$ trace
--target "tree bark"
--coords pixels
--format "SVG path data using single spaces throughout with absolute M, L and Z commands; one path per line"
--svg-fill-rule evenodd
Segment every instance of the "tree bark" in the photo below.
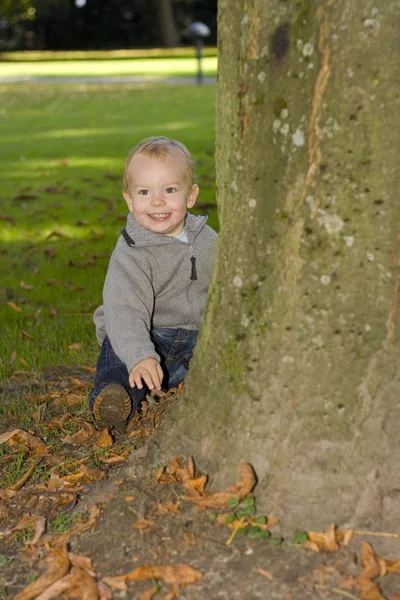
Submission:
M 399 255 L 400 183 L 398 164 L 400 97 L 398 3 L 387 0 L 378 3 L 353 0 L 301 0 L 290 3 L 279 0 L 219 0 L 219 73 L 217 99 L 217 188 L 221 226 L 219 251 L 207 313 L 183 396 L 175 406 L 160 441 L 161 453 L 193 454 L 199 466 L 210 473 L 216 488 L 235 481 L 237 465 L 244 460 L 253 464 L 259 479 L 257 494 L 258 504 L 282 519 L 285 527 L 377 522 L 383 515 L 396 521 L 400 496 L 400 370 L 399 333 L 396 324 L 400 283 Z
M 179 42 L 179 38 L 174 18 L 171 0 L 155 0 L 155 6 L 157 26 L 157 37 L 162 47 L 175 47 Z

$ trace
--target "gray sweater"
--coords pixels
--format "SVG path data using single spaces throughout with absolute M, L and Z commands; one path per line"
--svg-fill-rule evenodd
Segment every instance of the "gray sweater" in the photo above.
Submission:
M 218 237 L 217 233 L 205 224 L 207 217 L 186 214 L 185 227 L 188 243 L 183 242 L 173 237 L 154 233 L 140 226 L 130 212 L 127 221 L 126 231 L 135 244 L 131 248 L 121 234 L 111 258 L 103 290 L 103 305 L 96 310 L 94 317 L 97 338 L 100 344 L 107 335 L 116 354 L 126 365 L 129 371 L 142 360 L 149 357 L 160 359 L 151 340 L 150 331 L 154 328 L 181 328 L 191 330 L 199 330 L 207 300 L 207 292 L 214 266 Z M 195 273 L 192 267 L 195 262 Z

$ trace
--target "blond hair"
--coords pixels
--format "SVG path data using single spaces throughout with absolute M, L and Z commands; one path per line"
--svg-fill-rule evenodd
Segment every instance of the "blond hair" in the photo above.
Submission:
M 125 164 L 123 180 L 123 188 L 125 192 L 129 192 L 129 168 L 132 161 L 135 156 L 142 154 L 149 156 L 163 159 L 167 157 L 171 151 L 176 150 L 181 153 L 185 163 L 187 174 L 187 179 L 190 191 L 194 183 L 194 161 L 189 151 L 184 144 L 173 139 L 162 136 L 154 136 L 145 139 L 138 143 L 129 153 L 126 159 Z

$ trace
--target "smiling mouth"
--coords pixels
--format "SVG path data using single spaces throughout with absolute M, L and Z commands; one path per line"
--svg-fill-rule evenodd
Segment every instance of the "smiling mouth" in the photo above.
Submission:
M 153 214 L 148 214 L 148 217 L 153 220 L 158 221 L 163 221 L 169 218 L 170 214 L 171 213 L 151 213 Z

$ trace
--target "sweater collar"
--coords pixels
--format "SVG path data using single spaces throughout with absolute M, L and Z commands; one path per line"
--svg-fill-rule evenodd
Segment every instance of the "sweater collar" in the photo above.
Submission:
M 126 231 L 135 243 L 136 246 L 149 245 L 157 245 L 169 243 L 173 237 L 162 234 L 154 233 L 143 227 L 137 222 L 132 213 L 129 213 L 127 218 Z M 185 228 L 188 238 L 189 243 L 193 242 L 196 236 L 204 226 L 207 220 L 207 216 L 203 216 L 193 215 L 187 212 L 185 219 Z

